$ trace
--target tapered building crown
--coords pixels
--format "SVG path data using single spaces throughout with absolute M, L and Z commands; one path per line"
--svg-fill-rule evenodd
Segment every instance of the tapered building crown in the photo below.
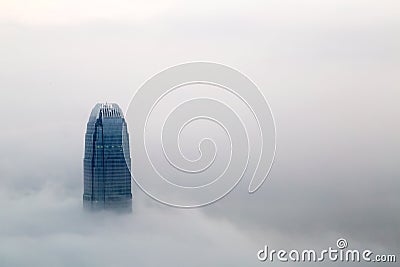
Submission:
M 131 210 L 132 204 L 131 184 L 129 142 L 129 138 L 126 121 L 123 116 L 123 112 L 117 104 L 104 103 L 106 104 L 96 104 L 92 111 L 87 124 L 85 139 L 84 172 L 84 192 L 83 197 L 84 207 L 91 210 L 104 209 Z

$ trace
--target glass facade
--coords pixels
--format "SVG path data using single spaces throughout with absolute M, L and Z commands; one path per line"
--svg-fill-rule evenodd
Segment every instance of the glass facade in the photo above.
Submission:
M 83 203 L 85 208 L 90 210 L 109 209 L 127 211 L 132 211 L 131 179 L 130 168 L 129 137 L 125 120 L 121 108 L 116 104 L 107 104 L 97 104 L 92 110 L 87 126 L 85 138 L 84 173 L 84 186 Z

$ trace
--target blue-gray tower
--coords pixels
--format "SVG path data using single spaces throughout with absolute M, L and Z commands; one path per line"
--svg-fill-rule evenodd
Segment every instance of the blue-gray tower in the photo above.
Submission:
M 85 138 L 84 173 L 84 186 L 83 203 L 85 208 L 90 210 L 109 209 L 128 211 L 132 210 L 131 178 L 130 169 L 129 137 L 127 129 L 127 125 L 120 107 L 116 104 L 105 103 L 107 104 L 96 104 L 91 113 L 87 126 Z

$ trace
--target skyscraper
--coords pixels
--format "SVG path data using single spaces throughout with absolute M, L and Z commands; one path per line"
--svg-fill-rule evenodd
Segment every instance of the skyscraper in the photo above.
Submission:
M 84 176 L 84 190 L 83 199 L 84 207 L 89 210 L 108 209 L 113 209 L 126 211 L 130 211 L 132 207 L 131 181 L 130 168 L 129 138 L 126 121 L 123 116 L 123 112 L 117 104 L 96 104 L 92 111 L 87 124 L 87 129 L 85 137 Z

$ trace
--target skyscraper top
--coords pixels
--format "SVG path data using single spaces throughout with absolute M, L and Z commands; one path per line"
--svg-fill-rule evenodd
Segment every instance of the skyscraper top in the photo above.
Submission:
M 120 107 L 115 103 L 100 103 L 96 104 L 91 113 L 89 121 L 94 121 L 100 118 L 114 117 L 119 118 L 123 118 L 124 116 L 122 111 Z
M 87 126 L 85 137 L 84 178 L 84 192 L 83 197 L 84 207 L 91 210 L 104 209 L 113 209 L 118 210 L 131 211 L 132 206 L 131 179 L 130 171 L 131 161 L 129 151 L 129 136 L 125 119 L 123 117 L 123 112 L 117 104 L 103 103 L 97 103 L 92 111 Z
M 109 103 L 101 104 L 100 110 L 101 116 L 106 117 L 123 117 L 123 114 L 120 108 L 117 104 Z

